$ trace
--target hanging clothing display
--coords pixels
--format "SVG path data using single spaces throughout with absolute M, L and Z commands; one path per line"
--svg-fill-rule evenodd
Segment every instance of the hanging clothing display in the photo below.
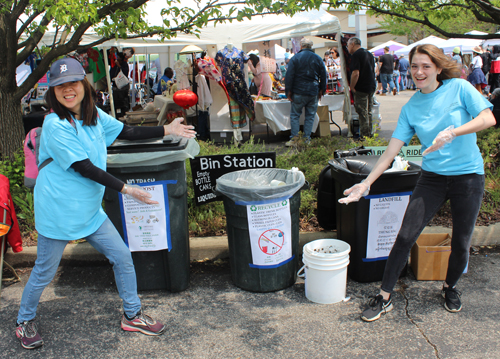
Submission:
M 226 87 L 222 81 L 222 76 L 217 67 L 214 60 L 206 55 L 203 59 L 198 59 L 198 68 L 200 73 L 206 76 L 206 78 L 211 79 L 218 83 L 223 89 L 227 97 L 229 103 L 230 100 Z
M 223 50 L 219 50 L 215 58 L 221 70 L 223 81 L 230 97 L 240 105 L 250 119 L 253 120 L 255 115 L 254 110 L 254 105 L 247 85 L 244 78 L 244 63 L 250 59 L 243 51 L 239 50 L 235 47 L 229 48 L 227 45 Z M 246 119 L 242 120 L 245 116 L 239 116 L 239 120 L 232 119 L 233 128 L 240 128 L 246 126 Z M 232 110 L 230 114 L 234 114 Z
M 102 54 L 98 48 L 94 47 L 87 50 L 89 69 L 93 74 L 94 83 L 98 81 L 106 76 L 105 71 L 105 67 Z
M 178 90 L 189 89 L 190 89 L 189 78 L 188 80 L 189 69 L 189 65 L 180 60 L 177 60 L 174 65 L 174 69 L 176 74 L 177 84 Z
M 261 61 L 258 62 L 254 68 L 252 61 L 249 61 L 248 64 L 250 70 L 254 76 L 254 82 L 258 90 L 258 95 L 262 94 L 266 96 L 271 97 L 272 86 L 272 82 L 268 72 L 262 72 L 261 68 Z
M 202 111 L 206 111 L 208 108 L 213 102 L 213 101 L 205 76 L 201 74 L 197 74 L 195 78 L 196 79 L 197 87 L 198 105 Z

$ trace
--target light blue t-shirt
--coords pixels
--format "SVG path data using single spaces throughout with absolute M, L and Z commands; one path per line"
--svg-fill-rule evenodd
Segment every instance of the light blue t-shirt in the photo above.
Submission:
M 485 109 L 494 107 L 468 82 L 460 79 L 443 80 L 443 85 L 431 93 L 425 94 L 420 92 L 415 93 L 406 105 L 402 108 L 396 129 L 392 136 L 402 141 L 407 145 L 411 138 L 416 133 L 422 145 L 422 152 L 431 145 L 438 133 L 451 125 L 457 128 L 477 117 L 479 113 Z M 456 137 L 451 143 L 445 144 L 442 148 L 423 157 L 422 169 L 442 175 L 458 175 L 474 173 L 479 174 L 484 174 L 484 166 L 481 154 L 477 145 L 476 133 Z
M 62 120 L 54 113 L 50 114 L 45 118 L 41 137 L 39 158 L 41 163 L 47 159 L 52 157 L 52 162 L 42 169 L 38 175 L 34 193 L 35 215 L 35 225 L 38 232 L 48 238 L 64 240 L 74 240 L 83 238 L 93 233 L 100 227 L 107 217 L 101 206 L 105 187 L 89 179 L 82 176 L 69 167 L 75 162 L 89 159 L 93 164 L 101 169 L 106 171 L 107 148 L 117 137 L 123 129 L 122 123 L 99 109 L 97 126 L 83 126 L 81 121 L 75 120 L 76 130 L 68 120 Z

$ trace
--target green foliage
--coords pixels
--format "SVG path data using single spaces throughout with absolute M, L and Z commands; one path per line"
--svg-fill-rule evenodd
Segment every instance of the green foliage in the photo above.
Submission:
M 320 172 L 334 156 L 334 150 L 345 150 L 359 146 L 359 143 L 344 137 L 334 137 L 330 138 L 317 138 L 312 140 L 310 144 L 306 144 L 303 139 L 298 140 L 292 148 L 279 148 L 276 159 L 276 168 L 289 169 L 296 167 L 303 172 L 310 188 L 302 191 L 300 213 L 302 222 L 307 222 L 315 215 Z M 189 206 L 188 213 L 190 234 L 194 236 L 216 235 L 224 233 L 226 224 L 225 214 L 222 202 L 218 201 L 199 206 L 194 205 L 194 195 L 190 165 L 187 160 L 187 174 Z M 252 137 L 249 141 L 239 146 L 217 146 L 210 142 L 200 142 L 200 155 L 216 155 L 242 153 L 256 153 L 269 151 L 264 143 L 255 142 Z
M 493 7 L 488 1 L 488 7 L 484 6 L 485 2 L 481 0 L 457 0 L 443 1 L 433 0 L 411 1 L 352 0 L 330 0 L 330 5 L 333 9 L 345 5 L 350 12 L 365 9 L 370 14 L 380 15 L 384 17 L 384 23 L 394 34 L 414 36 L 417 40 L 424 37 L 428 34 L 438 33 L 446 37 L 462 37 L 464 33 L 474 29 L 489 32 L 489 38 L 494 38 L 500 12 L 497 1 Z
M 14 154 L 14 161 L 6 160 L 0 161 L 0 173 L 9 179 L 11 193 L 22 232 L 30 232 L 34 230 L 34 215 L 33 194 L 32 190 L 24 186 L 24 154 L 21 149 Z
M 485 193 L 481 209 L 482 212 L 491 213 L 495 213 L 500 208 L 500 180 L 499 176 L 500 168 L 500 129 L 493 127 L 477 133 L 478 143 L 485 165 L 485 173 L 486 177 L 485 182 Z

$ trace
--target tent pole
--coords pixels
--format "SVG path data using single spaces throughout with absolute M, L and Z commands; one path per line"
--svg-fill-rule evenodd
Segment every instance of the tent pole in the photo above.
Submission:
M 109 71 L 109 65 L 107 53 L 108 48 L 105 47 L 101 50 L 103 50 L 104 60 L 105 65 L 106 77 L 108 89 L 111 112 L 112 117 L 116 118 L 114 103 L 112 89 L 110 76 Z

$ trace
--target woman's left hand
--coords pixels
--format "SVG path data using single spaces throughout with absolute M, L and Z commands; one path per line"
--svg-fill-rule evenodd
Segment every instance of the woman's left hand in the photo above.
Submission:
M 185 119 L 181 118 L 176 118 L 169 124 L 164 126 L 164 135 L 172 135 L 189 138 L 194 138 L 196 135 L 196 131 L 194 131 L 194 126 L 188 125 L 183 125 L 181 122 Z
M 439 149 L 448 143 L 451 143 L 452 141 L 456 136 L 456 135 L 453 131 L 454 127 L 455 126 L 451 125 L 444 130 L 438 133 L 438 134 L 434 140 L 433 139 L 432 145 L 425 150 L 422 155 L 424 156 Z

